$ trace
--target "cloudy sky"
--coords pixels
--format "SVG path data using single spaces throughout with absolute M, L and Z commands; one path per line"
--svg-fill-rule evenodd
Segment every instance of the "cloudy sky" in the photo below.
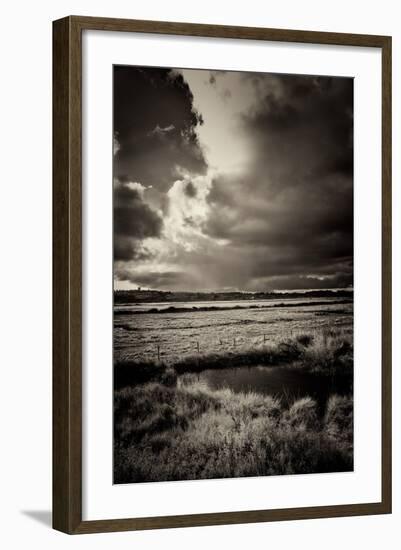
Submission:
M 114 68 L 114 276 L 116 289 L 143 287 L 168 290 L 273 290 L 348 287 L 353 283 L 353 80 L 344 78 L 128 67 L 118 66 Z

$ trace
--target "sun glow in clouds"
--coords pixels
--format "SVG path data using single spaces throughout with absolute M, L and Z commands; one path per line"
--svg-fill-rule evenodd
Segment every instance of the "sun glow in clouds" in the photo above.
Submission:
M 169 201 L 163 234 L 165 238 L 175 244 L 182 246 L 186 251 L 190 251 L 204 245 L 209 238 L 203 234 L 202 227 L 207 220 L 210 213 L 210 207 L 206 200 L 210 190 L 212 181 L 210 175 L 193 177 L 187 173 L 183 179 L 175 181 L 167 194 Z

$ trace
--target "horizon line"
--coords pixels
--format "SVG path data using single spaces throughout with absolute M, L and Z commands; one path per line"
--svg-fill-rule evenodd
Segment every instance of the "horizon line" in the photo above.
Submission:
M 234 293 L 247 294 L 274 293 L 307 292 L 325 292 L 354 291 L 353 287 L 318 288 L 283 289 L 261 290 L 256 291 L 240 290 L 171 290 L 157 289 L 137 287 L 138 288 L 120 289 L 113 288 L 115 292 L 153 292 L 176 293 L 196 293 L 219 294 L 227 294 Z

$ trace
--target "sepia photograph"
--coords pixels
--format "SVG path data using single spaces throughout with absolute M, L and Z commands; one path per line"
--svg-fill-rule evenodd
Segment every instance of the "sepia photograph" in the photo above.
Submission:
M 115 484 L 345 472 L 354 470 L 353 396 L 354 392 L 353 344 L 353 170 L 353 119 L 354 81 L 350 77 L 222 71 L 113 65 L 113 221 L 113 480 Z

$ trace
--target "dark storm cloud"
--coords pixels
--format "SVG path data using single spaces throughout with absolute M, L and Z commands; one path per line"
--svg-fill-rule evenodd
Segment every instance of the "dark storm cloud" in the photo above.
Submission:
M 148 237 L 159 237 L 162 229 L 162 219 L 159 214 L 150 208 L 143 200 L 143 188 L 138 184 L 134 184 L 123 178 L 115 180 L 114 187 L 114 256 L 116 260 L 121 260 L 142 259 L 146 257 L 146 253 L 141 246 L 141 241 Z
M 220 176 L 215 179 L 208 198 L 213 212 L 203 230 L 214 238 L 227 239 L 250 263 L 246 285 L 259 283 L 263 286 L 267 277 L 273 277 L 277 288 L 287 283 L 297 288 L 306 281 L 313 287 L 352 284 L 353 224 L 353 83 L 352 79 L 281 76 L 274 75 L 275 88 L 267 86 L 269 75 L 252 75 L 255 86 L 265 90 L 255 108 L 242 117 L 242 131 L 252 142 L 252 158 L 240 177 Z M 321 278 L 313 278 L 311 274 L 318 274 Z M 282 276 L 282 283 L 276 278 Z
M 159 272 L 151 271 L 151 270 L 145 273 L 134 273 L 120 264 L 116 268 L 116 278 L 121 281 L 131 282 L 136 285 L 157 289 L 193 290 L 194 286 L 195 280 L 190 273 L 170 271 Z
M 190 181 L 185 185 L 184 192 L 186 196 L 190 198 L 194 198 L 197 194 L 197 190 L 194 184 Z
M 119 235 L 114 240 L 114 259 L 116 262 L 121 261 L 129 261 L 134 259 L 137 261 L 145 260 L 151 258 L 152 254 L 148 251 L 142 247 L 140 240 L 134 239 L 130 237 Z
M 338 288 L 346 288 L 353 285 L 353 278 L 351 273 L 339 273 L 329 277 L 320 278 L 315 276 L 294 275 L 296 276 L 287 275 L 274 277 L 264 280 L 254 281 L 254 287 L 250 286 L 250 290 L 260 290 L 264 288 L 268 288 L 278 290 L 289 290 L 317 289 Z
M 202 123 L 202 118 L 193 107 L 193 96 L 182 75 L 172 69 L 140 68 L 117 65 L 114 69 L 114 133 L 117 143 L 114 167 L 116 177 L 125 176 L 132 181 L 137 181 L 145 185 L 152 185 L 155 191 L 165 192 L 177 176 L 177 167 L 195 173 L 204 173 L 207 167 L 195 128 Z
M 264 154 L 273 141 L 284 146 L 282 160 L 285 161 L 286 153 L 291 153 L 293 160 L 313 161 L 314 176 L 337 173 L 353 176 L 353 80 L 345 78 L 315 77 L 283 75 L 278 78 L 280 86 L 276 93 L 268 91 L 256 111 L 243 118 L 250 131 L 255 132 L 255 136 L 261 138 L 259 142 L 261 150 Z M 304 172 L 309 168 L 305 163 Z M 283 161 L 281 170 L 286 165 Z M 307 154 L 306 158 L 299 153 Z

